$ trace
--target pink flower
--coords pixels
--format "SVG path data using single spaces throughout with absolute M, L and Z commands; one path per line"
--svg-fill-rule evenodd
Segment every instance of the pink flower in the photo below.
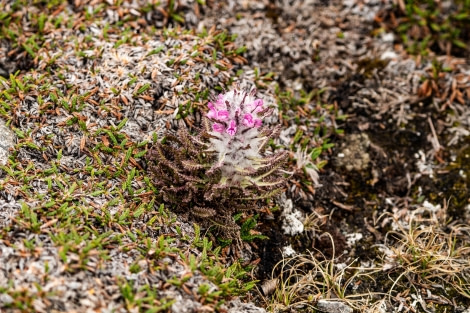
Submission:
M 254 122 L 253 117 L 250 113 L 246 113 L 243 117 L 243 122 L 242 122 L 245 126 L 252 127 L 254 126 Z
M 257 100 L 254 100 L 253 104 L 256 108 L 257 107 L 263 106 L 264 102 L 263 104 L 263 99 L 256 99 Z
M 214 123 L 212 126 L 213 130 L 220 133 L 224 131 L 224 127 L 223 125 L 218 123 Z
M 262 99 L 256 99 L 251 105 L 252 108 L 254 113 L 258 113 L 258 112 L 262 111 L 263 101 Z
M 209 102 L 208 105 L 208 106 L 210 110 L 207 114 L 206 116 L 213 119 L 217 118 L 217 112 L 213 104 L 214 103 Z
M 216 102 L 216 106 L 219 108 L 225 108 L 224 97 L 224 95 L 223 94 L 219 94 Z
M 230 123 L 229 127 L 227 129 L 227 133 L 231 135 L 232 136 L 234 136 L 237 130 L 236 124 L 234 120 L 231 120 Z
M 224 121 L 229 119 L 229 112 L 226 110 L 222 110 L 217 112 L 217 119 L 221 121 Z
M 263 99 L 256 99 L 254 90 L 248 93 L 237 88 L 224 94 L 222 93 L 217 95 L 215 100 L 208 102 L 208 107 L 209 111 L 206 115 L 211 121 L 212 127 L 212 131 L 220 133 L 227 133 L 232 137 L 237 136 L 238 129 L 239 127 L 246 128 L 258 128 L 263 125 L 262 118 L 269 114 L 263 114 L 264 116 L 259 115 L 265 109 Z

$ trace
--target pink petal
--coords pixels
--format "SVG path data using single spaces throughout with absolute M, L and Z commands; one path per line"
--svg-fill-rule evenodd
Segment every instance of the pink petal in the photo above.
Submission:
M 225 108 L 224 101 L 224 96 L 223 94 L 219 94 L 217 99 L 216 104 L 218 108 Z
M 249 113 L 246 113 L 243 117 L 243 123 L 245 126 L 252 127 L 254 126 L 253 116 Z
M 211 110 L 205 115 L 208 117 L 214 119 L 216 119 L 217 115 L 217 111 L 213 110 Z
M 222 110 L 217 112 L 217 119 L 221 121 L 224 121 L 229 119 L 229 112 L 226 110 Z
M 228 133 L 232 136 L 234 136 L 237 130 L 236 124 L 234 120 L 233 119 L 230 123 L 229 128 L 227 128 L 227 133 Z
M 263 100 L 261 99 L 257 99 L 253 102 L 254 112 L 257 113 L 263 110 L 262 108 L 263 104 Z
M 220 133 L 224 131 L 224 127 L 223 125 L 218 123 L 214 123 L 212 126 L 213 130 L 217 132 L 221 132 Z
M 217 112 L 213 104 L 214 103 L 208 102 L 208 108 L 210 109 L 206 116 L 210 118 L 215 119 L 217 116 Z
M 254 122 L 254 127 L 258 127 L 262 126 L 262 120 L 260 119 L 255 119 Z

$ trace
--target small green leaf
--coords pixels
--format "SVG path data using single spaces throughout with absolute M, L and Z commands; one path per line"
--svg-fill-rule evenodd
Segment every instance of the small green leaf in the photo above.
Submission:
M 139 95 L 143 93 L 150 88 L 150 84 L 148 83 L 146 83 L 137 90 L 136 95 Z
M 146 56 L 150 56 L 156 54 L 157 54 L 163 50 L 164 48 L 164 46 L 159 46 L 159 47 L 150 51 Z
M 125 126 L 128 120 L 128 118 L 125 118 L 117 125 L 116 130 L 119 131 Z
M 466 45 L 463 41 L 456 39 L 455 39 L 451 42 L 455 45 L 461 48 L 466 49 L 468 48 L 467 43 Z

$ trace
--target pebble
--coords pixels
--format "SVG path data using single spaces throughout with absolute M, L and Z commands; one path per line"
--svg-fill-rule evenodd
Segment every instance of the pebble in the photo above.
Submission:
M 316 306 L 319 311 L 327 313 L 352 313 L 353 309 L 344 303 L 339 301 L 335 301 L 325 300 L 323 299 L 318 301 Z
M 13 302 L 14 301 L 13 299 L 10 295 L 6 293 L 2 293 L 1 295 L 0 293 L 0 304 L 9 304 Z
M 227 304 L 228 308 L 228 313 L 265 313 L 267 312 L 263 308 L 257 307 L 252 303 L 244 303 L 239 300 L 240 299 L 236 299 L 231 301 Z

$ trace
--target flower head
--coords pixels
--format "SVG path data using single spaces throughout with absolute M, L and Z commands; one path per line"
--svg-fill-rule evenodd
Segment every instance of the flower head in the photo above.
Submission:
M 260 114 L 266 112 L 263 99 L 255 98 L 255 90 L 247 91 L 237 87 L 223 94 L 219 94 L 215 101 L 208 103 L 209 112 L 205 116 L 214 123 L 212 126 L 213 131 L 221 135 L 227 134 L 231 137 L 235 137 L 240 132 L 244 132 L 245 129 L 250 128 L 258 128 L 262 126 L 262 120 Z

